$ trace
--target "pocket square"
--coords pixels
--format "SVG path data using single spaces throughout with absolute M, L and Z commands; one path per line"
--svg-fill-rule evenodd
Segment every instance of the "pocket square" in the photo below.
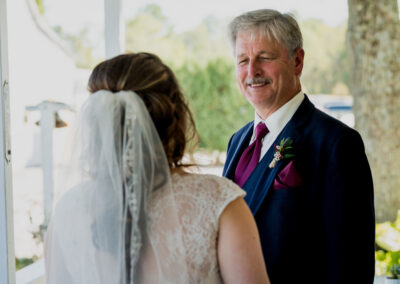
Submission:
M 300 186 L 303 182 L 301 177 L 298 171 L 295 166 L 293 161 L 290 161 L 285 167 L 277 176 L 274 181 L 273 190 L 277 190 L 290 187 L 295 187 Z

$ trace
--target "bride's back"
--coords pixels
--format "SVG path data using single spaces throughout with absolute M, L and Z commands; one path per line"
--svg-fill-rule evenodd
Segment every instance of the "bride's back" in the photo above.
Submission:
M 172 179 L 172 185 L 174 189 L 176 204 L 166 202 L 163 190 L 156 192 L 150 205 L 149 220 L 149 234 L 153 234 L 158 251 L 163 245 L 168 252 L 163 261 L 163 265 L 176 272 L 174 283 L 222 283 L 218 264 L 217 249 L 219 222 L 219 217 L 227 205 L 237 198 L 244 195 L 243 191 L 230 181 L 213 175 L 188 174 L 173 174 Z M 173 241 L 174 231 L 172 227 L 169 236 L 163 236 L 158 232 L 158 228 L 164 231 L 168 221 L 164 215 L 169 206 L 176 206 L 179 220 L 182 226 L 183 247 L 177 247 Z M 152 271 L 157 272 L 157 266 L 154 262 L 154 256 L 148 246 L 144 251 L 141 267 L 144 283 L 150 283 L 158 279 L 151 278 L 158 273 L 148 273 Z M 184 255 L 189 275 L 183 275 L 175 265 L 177 256 Z

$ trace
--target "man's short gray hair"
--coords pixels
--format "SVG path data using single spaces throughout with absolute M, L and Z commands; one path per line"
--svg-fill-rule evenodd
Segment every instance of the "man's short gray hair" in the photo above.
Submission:
M 289 55 L 292 56 L 297 49 L 303 47 L 303 41 L 301 32 L 298 24 L 294 17 L 290 14 L 285 13 L 281 13 L 275 10 L 267 9 L 262 9 L 260 10 L 250 11 L 234 18 L 228 26 L 228 35 L 235 53 L 236 40 L 238 33 L 241 31 L 248 31 L 252 33 L 257 32 L 261 35 L 274 40 L 284 45 Z

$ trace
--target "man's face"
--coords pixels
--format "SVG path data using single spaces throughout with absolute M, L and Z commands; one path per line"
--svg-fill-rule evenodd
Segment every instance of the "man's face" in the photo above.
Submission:
M 304 53 L 303 49 L 297 49 L 292 59 L 283 45 L 264 36 L 260 36 L 255 33 L 243 31 L 238 33 L 236 41 L 235 55 L 236 67 L 236 77 L 243 96 L 252 104 L 259 116 L 264 119 L 279 108 L 297 94 L 301 89 L 299 78 L 303 65 Z

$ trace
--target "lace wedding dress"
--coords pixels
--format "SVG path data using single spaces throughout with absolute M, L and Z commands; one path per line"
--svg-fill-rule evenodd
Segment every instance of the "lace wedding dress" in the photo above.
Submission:
M 217 246 L 219 219 L 220 215 L 228 204 L 239 197 L 244 196 L 244 191 L 231 181 L 223 178 L 211 175 L 186 174 L 184 175 L 174 174 L 172 177 L 172 183 L 176 197 L 177 212 L 183 227 L 183 245 L 186 252 L 186 262 L 188 266 L 189 276 L 189 282 L 182 283 L 222 283 L 217 258 Z M 153 224 L 158 222 L 162 217 L 163 207 L 168 206 L 163 200 L 163 192 L 159 191 L 155 196 L 151 205 L 153 209 L 149 216 Z M 174 256 L 170 255 L 165 261 L 171 263 L 170 268 L 173 270 Z M 157 237 L 157 226 L 154 227 L 154 233 Z
M 140 283 L 222 283 L 217 256 L 217 246 L 219 219 L 220 215 L 229 203 L 245 194 L 237 185 L 226 179 L 211 175 L 189 174 L 172 174 L 172 184 L 175 194 L 175 204 L 182 227 L 183 247 L 175 242 L 173 226 L 167 235 L 165 228 L 167 221 L 164 212 L 169 212 L 167 207 L 172 205 L 164 199 L 165 195 L 163 189 L 156 191 L 150 203 L 148 235 L 152 236 L 152 245 L 160 251 L 166 251 L 162 259 L 164 269 L 176 270 L 175 279 L 157 279 L 158 269 L 151 254 L 147 254 L 145 244 L 140 265 Z M 87 184 L 80 187 L 73 189 L 60 200 L 48 233 L 47 241 L 52 243 L 51 252 L 47 251 L 47 270 L 52 272 L 49 279 L 53 279 L 55 283 L 115 283 L 115 276 L 118 272 L 112 269 L 115 263 L 113 257 L 103 250 L 94 250 L 93 261 L 86 263 L 79 261 L 79 255 L 91 249 L 85 246 L 80 245 L 80 238 L 92 238 L 90 231 L 94 221 L 86 218 L 84 210 L 99 200 L 93 200 L 90 196 L 96 188 L 96 184 Z M 185 255 L 187 273 L 179 273 L 179 266 L 176 257 L 181 257 Z M 76 261 L 66 263 L 62 261 L 62 255 L 76 255 Z M 107 267 L 107 273 L 98 275 L 100 270 L 93 267 L 99 265 Z M 81 200 L 92 201 L 87 204 L 78 204 Z M 109 211 L 115 210 L 110 200 Z M 57 257 L 57 264 L 52 261 L 53 255 Z M 100 218 L 107 218 L 107 214 L 100 214 Z M 162 234 L 157 233 L 162 230 Z M 86 244 L 91 242 L 81 242 Z

